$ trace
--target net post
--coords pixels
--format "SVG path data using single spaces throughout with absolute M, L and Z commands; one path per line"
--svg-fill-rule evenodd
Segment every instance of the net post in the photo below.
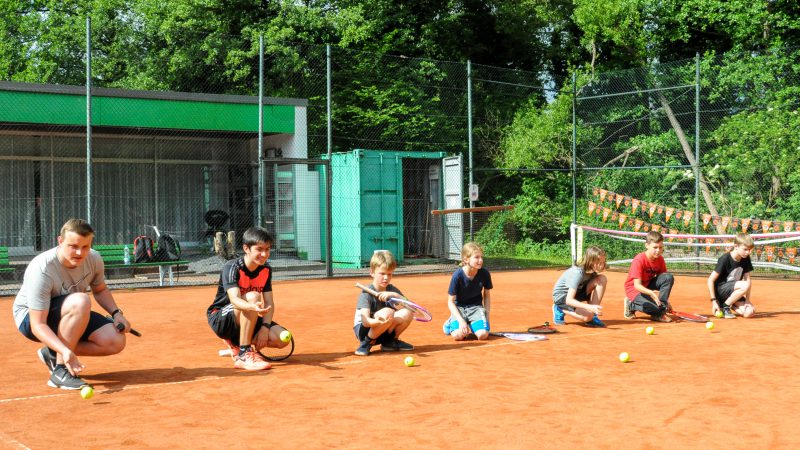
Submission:
M 572 263 L 574 266 L 582 253 L 583 229 L 575 223 L 571 223 L 570 225 L 571 251 Z

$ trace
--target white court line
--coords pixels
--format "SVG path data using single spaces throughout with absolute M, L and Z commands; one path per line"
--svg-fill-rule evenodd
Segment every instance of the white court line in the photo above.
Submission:
M 9 437 L 5 434 L 0 432 L 0 440 L 5 444 L 18 448 L 26 450 L 31 450 L 31 449 L 15 439 Z

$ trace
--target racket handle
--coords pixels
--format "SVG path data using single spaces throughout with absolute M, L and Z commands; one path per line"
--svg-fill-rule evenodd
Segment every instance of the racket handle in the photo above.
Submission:
M 136 330 L 132 328 L 128 331 L 135 336 L 140 337 L 141 337 L 141 333 Z M 122 323 L 118 323 L 115 328 L 119 331 L 123 331 L 124 330 L 124 326 Z
M 360 283 L 355 283 L 355 286 L 359 288 L 373 296 L 378 297 L 379 293 L 376 291 Z

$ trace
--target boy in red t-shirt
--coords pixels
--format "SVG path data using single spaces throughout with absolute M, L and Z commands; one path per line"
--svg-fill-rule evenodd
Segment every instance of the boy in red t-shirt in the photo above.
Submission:
M 631 264 L 625 284 L 626 297 L 624 301 L 624 315 L 627 320 L 635 317 L 635 311 L 640 311 L 651 316 L 651 320 L 662 322 L 672 322 L 666 312 L 670 311 L 669 301 L 670 292 L 674 283 L 674 277 L 667 270 L 665 261 L 662 255 L 664 250 L 663 237 L 659 232 L 651 231 L 646 235 L 645 242 L 646 250 L 635 257 Z

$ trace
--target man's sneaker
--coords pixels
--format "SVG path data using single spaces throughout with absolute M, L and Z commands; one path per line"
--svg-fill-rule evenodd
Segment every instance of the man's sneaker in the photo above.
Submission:
M 394 339 L 394 341 L 388 344 L 381 345 L 381 351 L 410 351 L 414 349 L 413 345 L 398 339 Z
M 222 339 L 223 342 L 229 350 L 230 351 L 230 355 L 233 361 L 235 361 L 240 351 L 239 352 L 239 347 L 233 344 L 232 343 L 229 339 Z
M 41 361 L 47 366 L 50 373 L 52 374 L 56 367 L 56 356 L 52 354 L 51 350 L 46 346 L 44 346 L 37 351 L 38 356 Z
M 51 375 L 47 384 L 52 387 L 68 390 L 77 390 L 90 385 L 79 377 L 72 375 L 64 365 L 57 365 Z
M 443 326 L 443 330 L 444 334 L 449 336 L 451 332 L 450 323 L 451 325 L 451 319 L 449 318 L 444 322 Z
M 565 323 L 565 314 L 561 308 L 557 305 L 553 303 L 552 311 L 553 309 L 553 321 L 555 325 L 564 325 Z
M 368 338 L 367 338 L 362 341 L 361 342 L 359 346 L 355 352 L 355 355 L 362 356 L 368 356 L 370 353 L 371 348 L 373 344 L 373 342 Z
M 586 323 L 586 325 L 593 327 L 598 327 L 605 328 L 606 324 L 599 319 L 597 315 L 595 315 L 592 320 Z
M 632 308 L 631 302 L 626 296 L 624 299 L 624 305 L 623 314 L 625 319 L 633 319 L 637 316 L 635 316 L 635 312 Z
M 726 319 L 735 319 L 736 317 L 735 312 L 734 314 L 730 306 L 726 305 L 723 308 L 723 317 Z
M 260 355 L 253 350 L 249 350 L 243 354 L 237 356 L 234 360 L 234 367 L 240 369 L 251 371 L 256 371 L 268 369 L 272 366 Z

